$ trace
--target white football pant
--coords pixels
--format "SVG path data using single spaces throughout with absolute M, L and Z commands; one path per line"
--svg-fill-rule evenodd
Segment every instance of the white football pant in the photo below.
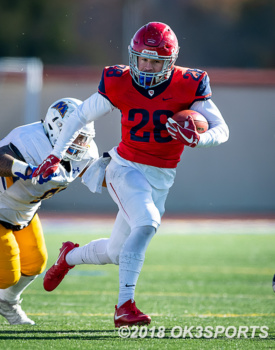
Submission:
M 150 226 L 157 229 L 160 224 L 162 216 L 164 212 L 164 205 L 169 190 L 160 190 L 152 187 L 143 175 L 136 169 L 129 167 L 121 166 L 112 160 L 109 165 L 106 172 L 106 180 L 108 189 L 111 196 L 119 208 L 119 210 L 112 231 L 110 238 L 104 238 L 93 241 L 86 245 L 73 250 L 66 257 L 67 263 L 71 265 L 88 264 L 119 264 L 119 256 L 123 246 L 132 231 L 136 228 L 146 226 Z M 141 240 L 145 236 L 141 235 Z M 139 249 L 143 250 L 140 245 Z M 148 244 L 144 241 L 144 245 Z

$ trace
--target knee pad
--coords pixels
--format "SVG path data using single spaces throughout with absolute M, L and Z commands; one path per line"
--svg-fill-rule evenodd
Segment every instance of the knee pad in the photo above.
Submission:
M 145 201 L 143 201 L 143 205 L 139 207 L 139 209 L 132 212 L 130 223 L 131 229 L 142 226 L 153 226 L 156 230 L 160 225 L 161 221 L 161 217 L 160 213 L 158 209 L 155 205 L 153 201 L 149 200 Z M 131 206 L 131 202 L 130 201 L 129 206 Z M 135 200 L 134 198 L 133 201 Z

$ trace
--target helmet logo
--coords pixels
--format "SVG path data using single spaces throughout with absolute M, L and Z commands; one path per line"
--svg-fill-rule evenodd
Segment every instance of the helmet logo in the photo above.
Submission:
M 153 51 L 145 49 L 143 50 L 142 51 L 143 54 L 147 54 L 151 55 L 158 56 L 158 53 L 155 51 Z
M 152 97 L 154 94 L 154 90 L 148 90 L 148 94 Z
M 68 109 L 68 105 L 65 102 L 61 101 L 59 102 L 53 106 L 51 107 L 57 110 L 60 114 L 62 118 L 64 117 Z

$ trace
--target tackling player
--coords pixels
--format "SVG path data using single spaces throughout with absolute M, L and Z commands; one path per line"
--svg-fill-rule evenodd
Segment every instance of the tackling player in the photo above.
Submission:
M 41 224 L 37 213 L 42 201 L 63 190 L 88 167 L 91 162 L 98 158 L 97 146 L 93 140 L 95 133 L 93 121 L 86 125 L 80 130 L 76 138 L 67 149 L 57 171 L 46 179 L 41 176 L 37 179 L 38 184 L 32 184 L 32 175 L 38 164 L 52 152 L 53 147 L 66 120 L 82 101 L 71 98 L 65 98 L 57 101 L 51 105 L 43 122 L 38 122 L 18 127 L 11 131 L 5 138 L 0 141 L 0 314 L 6 318 L 11 325 L 26 324 L 34 325 L 34 321 L 28 318 L 20 305 L 20 297 L 25 288 L 45 269 L 47 260 L 47 253 Z
M 79 129 L 88 123 L 101 117 L 116 108 L 121 111 L 122 137 L 121 142 L 109 152 L 111 160 L 106 169 L 106 181 L 109 192 L 119 209 L 112 233 L 110 238 L 96 240 L 83 247 L 76 248 L 72 242 L 63 243 L 58 260 L 47 272 L 44 279 L 44 288 L 49 291 L 55 289 L 69 270 L 76 264 L 119 264 L 119 294 L 114 317 L 115 328 L 125 325 L 146 324 L 151 323 L 151 318 L 137 309 L 134 300 L 135 287 L 144 262 L 145 254 L 148 245 L 160 225 L 166 199 L 170 188 L 174 182 L 178 162 L 185 147 L 198 148 L 218 145 L 228 140 L 229 133 L 227 125 L 218 109 L 211 99 L 211 90 L 207 73 L 201 70 L 175 66 L 179 50 L 177 37 L 168 25 L 158 22 L 150 22 L 138 30 L 133 37 L 129 46 L 129 66 L 115 65 L 104 69 L 98 91 L 80 105 L 70 117 L 70 122 L 65 125 L 50 155 L 34 172 L 33 179 L 42 175 L 46 178 L 57 169 L 69 145 L 75 137 Z M 190 116 L 184 128 L 170 118 L 177 112 L 186 109 L 192 109 L 201 113 L 208 119 L 209 130 L 203 134 L 199 135 Z M 85 173 L 85 181 L 90 188 L 96 188 L 93 183 L 93 164 Z M 191 173 L 187 170 L 187 180 Z

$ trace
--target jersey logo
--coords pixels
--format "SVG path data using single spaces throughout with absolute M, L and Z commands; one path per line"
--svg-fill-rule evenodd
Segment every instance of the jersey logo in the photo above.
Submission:
M 148 90 L 148 94 L 152 97 L 154 94 L 154 90 Z
M 75 174 L 75 172 L 80 172 L 80 168 L 78 166 L 75 170 L 73 167 L 73 174 Z
M 63 117 L 64 117 L 68 109 L 68 105 L 64 102 L 62 101 L 60 102 L 59 102 L 52 107 L 53 108 L 57 110 L 58 110 L 58 111 L 63 119 Z

